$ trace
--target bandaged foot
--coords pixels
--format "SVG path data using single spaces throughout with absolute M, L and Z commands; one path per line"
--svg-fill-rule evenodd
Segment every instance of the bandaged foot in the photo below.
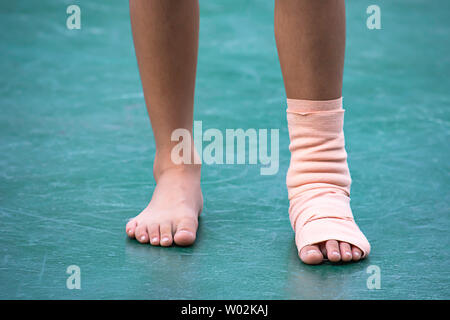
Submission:
M 350 193 L 351 177 L 348 169 L 343 128 L 344 110 L 342 106 L 342 98 L 334 100 L 322 101 L 300 100 L 288 99 L 287 119 L 289 128 L 291 159 L 286 179 L 290 204 L 289 213 L 291 224 L 295 232 L 295 239 L 301 261 L 310 264 L 320 264 L 326 257 L 332 262 L 358 260 L 367 256 L 370 251 L 370 244 L 355 222 L 350 206 Z

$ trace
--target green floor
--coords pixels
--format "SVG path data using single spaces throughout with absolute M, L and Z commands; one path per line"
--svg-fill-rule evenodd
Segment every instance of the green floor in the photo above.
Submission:
M 374 248 L 370 258 L 359 264 L 310 266 L 302 265 L 297 256 L 287 212 L 288 204 L 284 180 L 289 158 L 283 86 L 273 36 L 273 1 L 201 1 L 201 31 L 195 119 L 203 121 L 204 128 L 280 128 L 280 169 L 277 175 L 261 176 L 255 165 L 204 166 L 203 187 L 206 200 L 196 244 L 189 248 L 162 248 L 139 244 L 126 238 L 123 225 L 146 205 L 154 187 L 151 171 L 154 145 L 141 90 L 132 42 L 126 1 L 19 1 L 9 0 L 0 2 L 0 299 L 31 299 L 129 299 L 296 299 L 315 298 L 338 299 L 450 299 L 449 226 L 450 42 L 450 2 L 443 0 L 347 1 L 348 32 L 344 92 L 346 112 L 345 127 L 352 180 L 352 204 L 357 220 Z M 82 10 L 82 30 L 67 30 L 66 25 L 66 7 L 75 2 Z M 375 3 L 381 7 L 382 30 L 368 30 L 366 8 Z M 66 288 L 66 267 L 77 264 L 81 270 L 81 290 Z M 367 267 L 377 265 L 381 271 L 381 290 L 367 289 Z

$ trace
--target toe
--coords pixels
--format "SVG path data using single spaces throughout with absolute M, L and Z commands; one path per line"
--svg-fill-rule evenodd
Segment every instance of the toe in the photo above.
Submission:
M 160 226 L 160 242 L 161 246 L 171 246 L 173 241 L 172 236 L 172 225 L 173 224 L 165 222 L 167 223 L 162 223 Z
M 177 245 L 184 246 L 188 246 L 194 243 L 196 237 L 197 225 L 197 221 L 194 219 L 190 219 L 186 218 L 186 219 L 181 220 L 176 229 L 176 232 L 174 236 L 174 241 Z
M 130 238 L 134 238 L 135 236 L 135 230 L 137 225 L 137 221 L 134 219 L 133 219 L 129 221 L 126 226 L 126 232 L 127 234 Z
M 326 244 L 325 246 L 326 242 L 321 242 L 319 245 L 320 250 L 323 256 L 323 257 L 327 257 Z
M 158 246 L 160 243 L 160 225 L 156 223 L 155 223 L 148 225 L 148 230 L 149 240 L 152 245 L 154 245 Z
M 352 253 L 353 259 L 354 261 L 358 261 L 360 260 L 362 256 L 362 252 L 361 251 L 358 247 L 352 246 Z
M 299 253 L 299 256 L 302 261 L 307 264 L 320 264 L 323 260 L 323 255 L 318 245 L 310 245 L 302 248 Z
M 349 244 L 345 242 L 341 242 L 339 243 L 341 258 L 342 256 L 342 261 L 347 262 L 352 260 L 352 253 L 350 244 Z
M 135 230 L 135 236 L 138 241 L 142 243 L 147 243 L 149 239 L 147 231 L 147 227 L 144 225 L 138 225 Z
M 337 262 L 341 260 L 340 250 L 339 249 L 339 245 L 337 241 L 335 240 L 328 240 L 326 243 L 326 248 L 328 259 L 332 262 Z

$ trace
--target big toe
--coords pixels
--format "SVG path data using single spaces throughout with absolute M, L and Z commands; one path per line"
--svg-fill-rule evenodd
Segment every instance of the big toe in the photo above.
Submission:
M 321 251 L 317 245 L 310 245 L 304 247 L 300 250 L 299 255 L 300 258 L 304 263 L 313 265 L 322 263 L 323 259 L 323 255 Z
M 196 238 L 197 224 L 196 220 L 190 219 L 183 219 L 178 225 L 174 237 L 174 241 L 177 245 L 182 246 L 187 246 L 192 245 L 195 241 Z

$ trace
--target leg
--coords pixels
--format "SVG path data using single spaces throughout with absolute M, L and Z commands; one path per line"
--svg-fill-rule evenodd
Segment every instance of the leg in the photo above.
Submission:
M 308 110 L 315 112 L 329 108 L 332 104 L 328 103 L 326 108 L 322 102 L 340 98 L 342 94 L 342 83 L 345 49 L 345 0 L 322 0 L 318 1 L 302 0 L 276 0 L 275 9 L 275 37 L 287 96 L 292 105 L 306 101 L 307 108 L 318 105 L 318 109 Z M 303 194 L 298 192 L 291 199 L 291 210 L 295 201 L 298 209 L 302 204 L 304 210 L 307 198 L 311 207 L 311 199 L 318 197 L 312 193 L 308 194 L 305 190 L 313 189 L 312 184 L 327 175 L 331 176 L 340 174 L 343 178 L 335 184 L 323 181 L 314 186 L 316 192 L 321 188 L 322 194 L 331 193 L 347 198 L 350 188 L 349 177 L 344 146 L 342 128 L 332 134 L 324 129 L 327 125 L 320 122 L 317 115 L 308 115 L 304 112 L 299 114 L 288 114 L 288 123 L 291 118 L 290 130 L 292 153 L 290 171 L 288 175 L 288 189 L 303 190 Z M 309 264 L 321 263 L 325 255 L 332 262 L 342 261 L 359 260 L 363 254 L 359 248 L 345 241 L 331 240 L 307 245 L 299 249 L 299 255 L 302 261 Z M 321 154 L 326 156 L 331 147 L 335 149 L 341 148 L 335 160 L 328 158 L 322 159 Z M 337 103 L 335 109 L 327 109 L 328 113 L 327 117 L 334 123 L 338 118 L 329 118 L 332 113 L 339 117 L 340 111 Z M 316 132 L 317 124 L 320 128 L 322 140 L 315 137 L 308 137 L 311 131 Z M 299 174 L 310 177 L 310 181 L 306 178 L 298 178 Z M 314 150 L 316 158 L 308 156 Z M 330 169 L 320 167 L 324 163 Z M 352 219 L 351 213 L 344 218 Z M 332 138 L 322 139 L 326 134 Z M 294 154 L 294 148 L 301 149 Z M 305 224 L 309 223 L 314 219 L 308 219 Z M 326 146 L 331 141 L 335 144 Z M 307 125 L 312 126 L 305 131 Z
M 341 97 L 342 91 L 342 83 L 345 49 L 345 0 L 322 0 L 318 1 L 298 0 L 275 0 L 275 34 L 278 51 L 287 97 L 291 99 L 327 100 Z
M 143 243 L 168 246 L 174 242 L 180 245 L 190 245 L 195 241 L 198 219 L 203 203 L 200 185 L 200 165 L 189 164 L 175 165 L 171 160 L 171 150 L 177 142 L 171 142 L 171 134 L 175 129 L 182 128 L 192 131 L 194 94 L 198 44 L 199 18 L 198 0 L 130 0 L 130 12 L 134 43 L 146 104 L 155 138 L 156 150 L 153 172 L 157 184 L 149 205 L 136 217 L 131 220 L 126 227 L 127 234 Z

